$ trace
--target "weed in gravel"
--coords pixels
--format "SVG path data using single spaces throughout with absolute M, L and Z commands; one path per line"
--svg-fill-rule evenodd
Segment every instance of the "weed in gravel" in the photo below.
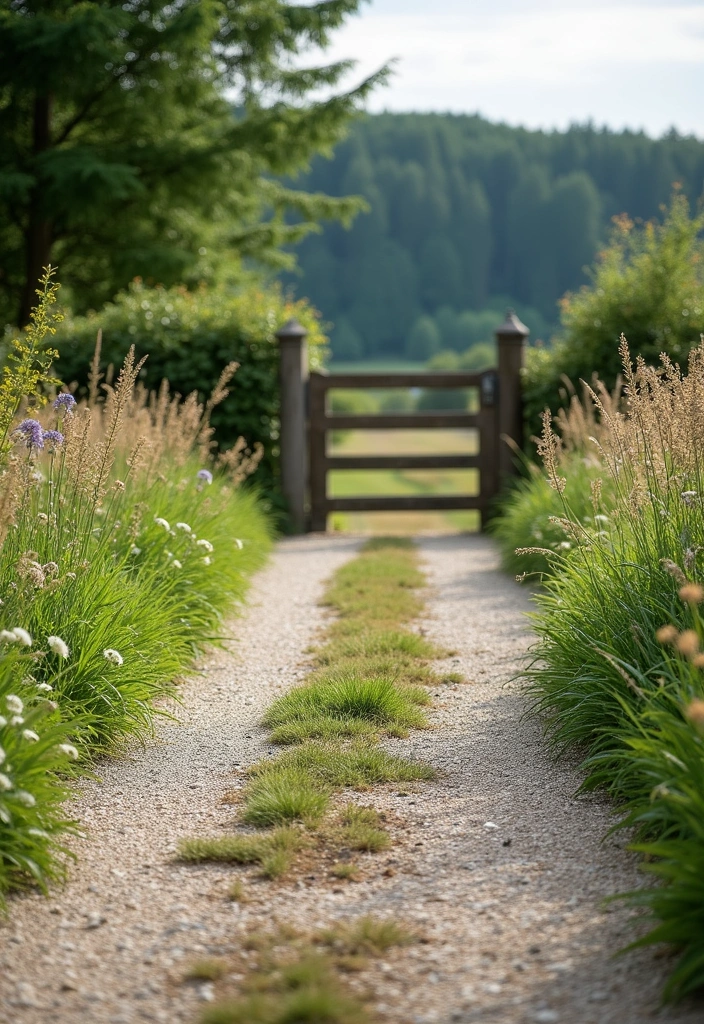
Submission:
M 359 787 L 377 783 L 396 781 L 402 782 L 432 779 L 436 774 L 432 766 L 392 755 L 370 742 L 357 742 L 345 747 L 334 744 L 308 742 L 299 747 L 283 753 L 274 761 L 261 763 L 255 770 L 258 776 L 267 777 L 272 773 L 291 769 L 303 771 L 316 782 L 335 787 L 346 786 Z
M 247 894 L 241 879 L 237 878 L 229 886 L 227 894 L 227 898 L 232 902 L 243 904 L 248 902 Z
M 353 862 L 339 861 L 331 866 L 331 873 L 335 878 L 353 881 L 357 880 L 359 873 L 359 866 Z
M 223 976 L 227 969 L 227 965 L 224 961 L 216 959 L 202 959 L 192 964 L 187 971 L 184 977 L 185 981 L 213 981 L 217 980 Z
M 428 701 L 427 693 L 419 688 L 398 687 L 387 678 L 361 678 L 351 675 L 315 682 L 294 689 L 278 698 L 263 718 L 264 725 L 275 727 L 295 722 L 306 723 L 311 731 L 315 730 L 316 719 L 363 720 L 379 726 L 389 726 L 404 729 L 411 727 L 421 728 L 427 726 L 427 720 L 417 706 Z
M 440 657 L 444 654 L 436 646 L 417 634 L 399 630 L 385 629 L 375 629 L 332 641 L 318 652 L 317 659 L 322 666 L 338 663 L 341 659 L 354 658 L 372 658 L 380 656 L 403 656 L 413 658 L 429 658 Z
M 425 583 L 423 575 L 416 565 L 417 557 L 413 545 L 401 546 L 390 540 L 380 538 L 374 545 L 368 543 L 357 558 L 343 566 L 335 575 L 325 597 L 325 604 L 335 609 L 340 617 L 330 628 L 331 635 L 341 637 L 357 632 L 362 624 L 377 629 L 393 628 L 417 617 L 422 612 L 423 602 L 417 591 Z
M 214 862 L 242 864 L 259 864 L 264 868 L 278 859 L 287 858 L 287 864 L 303 846 L 306 840 L 298 830 L 291 828 L 280 828 L 262 835 L 235 835 L 211 838 L 194 838 L 182 840 L 178 848 L 178 860 L 189 863 Z
M 376 809 L 369 807 L 349 805 L 342 814 L 342 827 L 340 831 L 341 840 L 351 849 L 367 852 L 379 852 L 388 848 L 390 844 L 390 836 L 386 831 L 378 827 L 381 819 Z
M 260 773 L 247 787 L 244 797 L 243 821 L 247 824 L 262 828 L 266 828 L 298 820 L 310 825 L 317 823 L 323 816 L 329 804 L 329 794 L 326 788 L 314 780 L 302 766 L 275 763 L 266 766 L 267 770 Z
M 316 937 L 316 941 L 339 952 L 351 955 L 381 955 L 392 947 L 407 946 L 417 941 L 416 936 L 407 929 L 390 919 L 382 919 L 366 916 L 351 922 L 337 922 L 335 927 L 323 931 Z

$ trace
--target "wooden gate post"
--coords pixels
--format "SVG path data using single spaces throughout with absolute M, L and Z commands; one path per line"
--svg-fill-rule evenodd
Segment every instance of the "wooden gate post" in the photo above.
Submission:
M 304 533 L 306 524 L 307 449 L 306 426 L 306 383 L 308 372 L 307 347 L 306 343 L 307 331 L 296 319 L 290 319 L 276 334 L 279 346 L 280 424 L 279 448 L 280 452 L 281 489 L 288 506 L 291 528 L 294 533 Z
M 518 318 L 513 310 L 509 309 L 504 322 L 495 330 L 498 352 L 498 420 L 499 438 L 498 463 L 500 481 L 516 473 L 514 454 L 504 438 L 510 438 L 521 448 L 523 443 L 523 410 L 521 372 L 524 362 L 525 341 L 529 335 L 529 330 Z

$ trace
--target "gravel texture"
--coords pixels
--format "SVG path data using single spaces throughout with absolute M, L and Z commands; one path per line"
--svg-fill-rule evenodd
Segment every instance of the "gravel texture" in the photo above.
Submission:
M 75 845 L 79 858 L 66 888 L 45 899 L 32 894 L 11 900 L 11 917 L 0 930 L 0 1020 L 20 1024 L 128 1024 L 143 1021 L 194 1021 L 213 993 L 211 984 L 183 984 L 184 970 L 196 959 L 238 950 L 244 934 L 278 919 L 307 929 L 368 912 L 405 921 L 423 935 L 423 944 L 390 953 L 351 983 L 374 992 L 378 1018 L 399 1024 L 459 1021 L 516 1024 L 637 1024 L 649 1021 L 693 1024 L 704 1019 L 702 1004 L 660 1010 L 658 996 L 669 962 L 648 949 L 613 958 L 634 933 L 626 909 L 601 904 L 604 896 L 644 884 L 622 836 L 602 839 L 611 821 L 609 806 L 596 797 L 574 797 L 580 777 L 573 766 L 551 763 L 518 682 L 512 682 L 530 641 L 525 618 L 530 596 L 498 570 L 495 550 L 484 537 L 426 537 L 419 541 L 429 579 L 428 616 L 417 628 L 455 652 L 441 667 L 464 674 L 467 682 L 436 689 L 431 729 L 387 746 L 429 760 L 442 771 L 438 782 L 379 788 L 364 797 L 385 813 L 396 845 L 384 855 L 363 855 L 359 884 L 312 876 L 279 884 L 246 880 L 251 902 L 231 905 L 225 896 L 236 869 L 214 866 L 185 867 L 172 862 L 176 841 L 184 835 L 216 835 L 233 819 L 234 809 L 221 801 L 244 767 L 270 750 L 255 722 L 275 694 L 305 676 L 305 651 L 325 615 L 316 605 L 324 579 L 356 551 L 354 538 L 314 536 L 284 541 L 253 587 L 251 603 L 232 629 L 238 640 L 232 649 L 203 659 L 203 675 L 186 684 L 178 720 L 161 723 L 156 742 L 102 766 L 100 782 L 87 784 L 75 810 L 89 836 Z

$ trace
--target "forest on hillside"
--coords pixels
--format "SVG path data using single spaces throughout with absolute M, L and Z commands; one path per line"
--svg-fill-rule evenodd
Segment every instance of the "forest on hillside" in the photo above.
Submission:
M 442 348 L 460 351 L 488 338 L 507 304 L 513 305 L 531 329 L 532 339 L 549 338 L 559 320 L 559 297 L 587 282 L 585 270 L 606 238 L 612 217 L 622 213 L 644 221 L 659 216 L 677 181 L 694 204 L 704 187 L 704 142 L 672 132 L 658 141 L 630 131 L 617 133 L 587 125 L 548 133 L 490 123 L 478 116 L 423 114 L 384 114 L 363 117 L 330 158 L 316 157 L 309 172 L 297 179 L 296 186 L 337 196 L 360 194 L 366 198 L 370 212 L 357 217 L 350 230 L 334 223 L 305 239 L 298 249 L 300 273 L 285 275 L 286 284 L 312 300 L 330 324 L 334 358 L 341 360 L 382 356 L 426 359 Z

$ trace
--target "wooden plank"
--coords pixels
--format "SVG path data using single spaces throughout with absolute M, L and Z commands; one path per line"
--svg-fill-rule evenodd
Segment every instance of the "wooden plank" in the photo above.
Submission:
M 383 496 L 327 498 L 325 502 L 326 512 L 345 511 L 349 512 L 390 511 L 430 511 L 479 509 L 483 508 L 483 499 L 479 496 L 457 495 L 410 495 L 406 496 Z
M 320 377 L 326 390 L 334 388 L 360 389 L 375 388 L 455 388 L 480 387 L 483 374 L 474 372 L 448 371 L 444 372 L 373 373 L 339 373 L 323 374 L 315 373 L 310 376 Z
M 309 474 L 310 496 L 310 528 L 312 532 L 326 531 L 326 512 L 325 508 L 326 488 L 326 430 L 325 426 L 326 410 L 326 391 L 320 384 L 320 374 L 310 374 L 308 396 L 309 404 Z
M 327 470 L 378 470 L 433 469 L 450 469 L 475 468 L 480 466 L 480 457 L 476 455 L 453 454 L 449 455 L 397 455 L 375 456 L 327 456 L 325 464 Z
M 402 413 L 355 415 L 349 414 L 325 415 L 324 426 L 326 430 L 347 429 L 415 429 L 438 428 L 476 428 L 479 424 L 479 415 L 450 411 L 444 412 L 406 414 Z

